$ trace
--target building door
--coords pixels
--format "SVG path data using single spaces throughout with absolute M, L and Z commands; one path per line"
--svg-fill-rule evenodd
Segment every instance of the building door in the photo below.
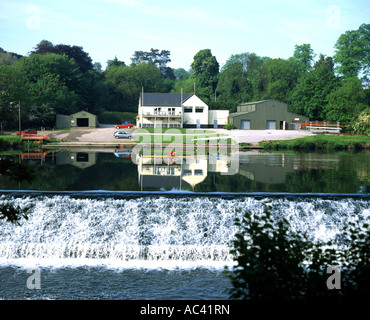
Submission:
M 217 128 L 217 120 L 214 120 L 214 128 Z
M 77 118 L 77 126 L 80 127 L 88 127 L 89 125 L 89 118 Z
M 241 120 L 241 129 L 250 129 L 250 120 Z
M 197 119 L 196 128 L 198 128 L 199 130 L 200 126 L 200 119 Z
M 266 129 L 271 130 L 275 130 L 276 128 L 276 121 L 274 120 L 267 120 L 266 123 Z

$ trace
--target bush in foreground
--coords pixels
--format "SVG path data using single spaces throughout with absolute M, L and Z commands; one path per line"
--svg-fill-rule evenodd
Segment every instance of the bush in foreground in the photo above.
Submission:
M 327 243 L 314 243 L 303 233 L 293 232 L 285 218 L 274 218 L 266 206 L 264 213 L 258 217 L 250 212 L 246 212 L 242 219 L 235 221 L 240 230 L 234 239 L 232 252 L 237 265 L 228 273 L 233 287 L 230 291 L 230 298 L 235 299 L 260 300 L 324 300 L 363 299 L 369 295 L 370 275 L 370 231 L 369 224 L 365 222 L 361 225 L 353 223 L 346 226 L 338 239 Z M 341 283 L 341 290 L 329 290 L 327 286 L 327 279 L 331 276 L 327 272 L 329 266 L 340 265 Z

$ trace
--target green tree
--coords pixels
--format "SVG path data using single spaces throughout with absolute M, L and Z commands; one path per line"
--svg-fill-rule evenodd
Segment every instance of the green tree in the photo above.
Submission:
M 213 56 L 210 49 L 203 49 L 198 52 L 194 57 L 194 59 L 191 65 L 193 72 L 193 76 L 197 85 L 197 93 L 199 92 L 201 96 L 203 96 L 211 101 L 214 96 L 218 81 L 219 69 L 219 64 L 215 56 Z
M 0 65 L 12 65 L 16 63 L 18 59 L 16 56 L 11 53 L 7 52 L 0 52 Z
M 32 104 L 40 105 L 45 104 L 51 106 L 56 113 L 69 114 L 76 112 L 87 105 L 79 93 L 83 91 L 82 80 L 82 75 L 80 70 L 74 59 L 70 59 L 69 56 L 49 53 L 43 55 L 39 54 L 33 54 L 28 57 L 23 58 L 17 63 L 26 76 L 25 85 L 30 93 L 32 98 Z
M 305 233 L 294 231 L 287 220 L 283 217 L 277 217 L 270 212 L 272 208 L 265 206 L 264 212 L 260 215 L 249 211 L 245 212 L 242 218 L 235 221 L 240 231 L 236 234 L 232 251 L 236 265 L 229 274 L 233 288 L 230 290 L 231 298 L 262 301 L 280 300 L 291 301 L 314 300 L 318 301 L 333 300 L 366 299 L 369 293 L 369 282 L 370 236 L 369 219 L 360 221 L 356 212 L 351 218 L 356 218 L 347 225 L 343 229 L 335 239 L 327 242 L 313 242 Z M 326 283 L 328 276 L 326 272 L 328 266 L 339 265 L 339 261 L 341 265 L 341 290 L 328 290 Z
M 236 59 L 231 60 L 229 59 L 226 63 L 221 72 L 219 78 L 217 89 L 217 100 L 221 101 L 229 107 L 229 109 L 234 109 L 236 104 L 252 100 L 253 92 L 252 85 L 248 78 L 246 65 L 241 61 Z
M 324 120 L 325 118 L 326 107 L 328 103 L 328 95 L 338 86 L 339 82 L 334 73 L 334 65 L 331 57 L 325 57 L 324 55 L 320 55 L 320 59 L 316 63 L 313 70 L 305 74 L 299 79 L 297 84 L 292 92 L 290 103 L 289 105 L 290 111 L 307 116 L 312 120 Z
M 361 82 L 357 77 L 346 79 L 340 86 L 332 91 L 327 97 L 328 103 L 324 109 L 324 113 L 325 115 L 324 119 L 328 121 L 340 122 L 346 125 L 350 124 L 353 118 L 357 116 L 360 112 L 366 108 L 365 99 L 365 93 L 362 87 Z
M 334 47 L 335 47 L 334 61 L 336 62 L 337 66 L 336 68 L 337 72 L 347 78 L 358 76 L 361 71 L 366 75 L 370 75 L 370 24 L 362 24 L 359 29 L 347 31 L 339 37 Z
M 33 104 L 28 109 L 26 120 L 27 125 L 31 127 L 36 127 L 40 126 L 47 127 L 53 127 L 55 123 L 55 113 L 53 109 L 50 105 L 46 104 L 39 105 Z
M 172 80 L 175 80 L 174 70 L 166 65 L 171 62 L 170 55 L 170 50 L 163 50 L 159 51 L 159 49 L 155 49 L 151 48 L 150 52 L 140 51 L 135 51 L 131 59 L 133 64 L 137 65 L 143 62 L 152 64 L 160 70 L 164 77 L 168 78 Z
M 188 72 L 183 68 L 178 68 L 174 70 L 174 74 L 175 76 L 177 81 L 180 80 L 184 80 L 188 78 L 189 76 L 190 78 L 190 73 Z
M 106 70 L 105 75 L 106 82 L 111 99 L 110 108 L 111 111 L 130 111 L 134 112 L 137 111 L 137 104 L 139 95 L 143 88 L 147 92 L 169 92 L 172 87 L 172 81 L 168 82 L 157 67 L 149 63 L 140 63 L 136 65 L 126 66 L 117 66 L 119 67 L 112 66 Z
M 287 103 L 289 102 L 292 90 L 293 90 L 297 81 L 298 75 L 297 71 L 295 67 L 295 63 L 289 60 L 277 59 L 271 59 L 264 62 L 257 76 L 256 86 L 255 91 L 255 99 L 272 99 Z
M 111 66 L 116 66 L 114 67 L 121 66 L 126 66 L 125 62 L 123 61 L 118 60 L 116 56 L 115 57 L 113 60 L 108 60 L 107 63 L 107 68 L 109 68 Z
M 299 75 L 309 72 L 313 68 L 312 64 L 315 56 L 313 49 L 312 49 L 310 44 L 303 44 L 301 45 L 296 45 L 295 48 L 293 56 L 293 57 L 290 59 L 296 63 Z
M 71 59 L 73 58 L 79 67 L 82 72 L 86 72 L 93 69 L 92 60 L 88 53 L 84 51 L 82 47 L 78 46 L 72 46 L 63 44 L 53 45 L 50 41 L 42 40 L 36 47 L 34 51 L 31 52 L 31 54 L 42 54 L 53 53 L 61 55 L 65 54 Z
M 24 106 L 27 106 L 30 100 L 31 96 L 30 92 L 25 84 L 26 80 L 26 75 L 18 65 L 4 65 L 0 67 L 0 118 L 3 125 L 6 129 L 18 128 L 18 122 L 19 106 L 21 106 L 21 120 L 25 112 Z
M 361 134 L 370 135 L 370 108 L 368 107 L 357 115 L 353 120 L 350 125 L 350 129 L 355 133 L 357 134 Z

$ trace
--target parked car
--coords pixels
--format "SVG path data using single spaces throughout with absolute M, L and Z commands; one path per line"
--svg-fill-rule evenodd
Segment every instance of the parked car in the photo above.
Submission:
M 114 137 L 117 139 L 122 138 L 131 139 L 133 136 L 130 134 L 123 131 L 117 131 L 114 133 Z
M 119 150 L 115 150 L 114 155 L 119 158 L 131 158 L 132 156 L 132 151 L 125 151 Z
M 17 137 L 18 136 L 21 134 L 37 134 L 37 131 L 33 129 L 26 129 L 26 130 L 19 132 L 16 133 Z
M 133 126 L 131 122 L 129 121 L 124 122 L 126 123 L 120 124 L 115 126 L 116 129 L 128 128 L 132 128 Z

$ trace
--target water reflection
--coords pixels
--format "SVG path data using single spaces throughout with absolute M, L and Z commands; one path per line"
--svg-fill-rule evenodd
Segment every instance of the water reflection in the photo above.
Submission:
M 186 190 L 198 192 L 310 192 L 345 193 L 368 192 L 370 184 L 370 154 L 365 152 L 357 153 L 342 152 L 330 153 L 269 153 L 254 151 L 232 153 L 227 155 L 207 155 L 171 156 L 135 154 L 130 150 L 122 149 L 110 150 L 104 149 L 93 152 L 87 149 L 67 152 L 48 152 L 24 153 L 16 158 L 19 162 L 31 164 L 37 173 L 37 178 L 32 182 L 15 183 L 5 176 L 0 176 L 0 189 L 23 189 L 65 191 L 82 190 L 142 191 L 174 190 Z

